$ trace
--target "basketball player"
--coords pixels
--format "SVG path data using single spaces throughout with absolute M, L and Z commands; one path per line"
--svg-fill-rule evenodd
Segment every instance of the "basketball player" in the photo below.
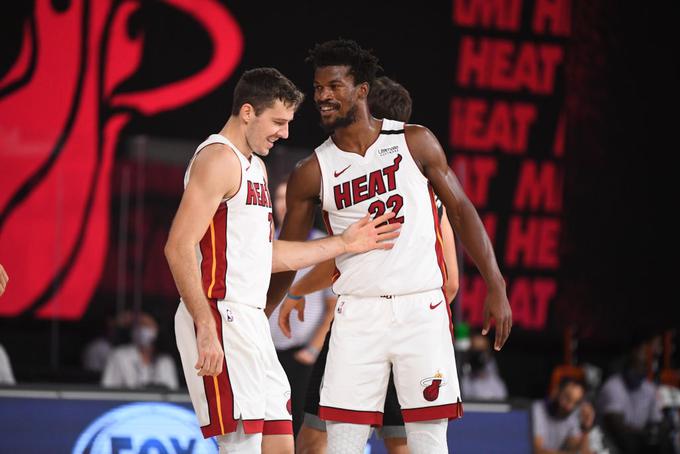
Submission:
M 359 255 L 341 255 L 336 260 L 334 291 L 339 295 L 321 392 L 319 416 L 327 421 L 328 453 L 363 452 L 371 425 L 380 425 L 389 373 L 392 369 L 406 429 L 409 451 L 414 454 L 448 453 L 446 438 L 447 420 L 463 416 L 453 349 L 451 319 L 442 289 L 446 275 L 434 197 L 436 192 L 446 208 L 449 221 L 479 269 L 487 285 L 483 333 L 487 334 L 492 318 L 496 323 L 495 349 L 499 350 L 507 339 L 511 326 L 511 313 L 502 276 L 498 268 L 492 247 L 477 213 L 448 165 L 444 150 L 427 128 L 386 119 L 374 119 L 369 112 L 366 100 L 378 66 L 376 57 L 352 41 L 336 40 L 318 45 L 310 51 L 309 61 L 314 65 L 314 99 L 320 112 L 322 125 L 331 135 L 290 177 L 287 196 L 288 211 L 281 235 L 284 240 L 304 238 L 312 221 L 314 202 L 320 198 L 329 232 L 343 231 L 351 222 L 368 212 L 377 216 L 391 209 L 396 213 L 391 223 L 402 223 L 401 235 L 391 251 L 373 251 Z M 268 301 L 280 301 L 284 291 L 272 290 Z
M 287 79 L 273 68 L 259 68 L 245 72 L 235 87 L 231 116 L 219 134 L 212 135 L 198 147 L 185 175 L 185 190 L 170 232 L 165 252 L 181 298 L 175 320 L 176 336 L 188 388 L 204 437 L 217 436 L 220 452 L 245 452 L 292 453 L 293 445 L 290 410 L 287 406 L 291 389 L 277 360 L 264 308 L 271 271 L 292 270 L 311 265 L 343 253 L 353 254 L 375 248 L 389 249 L 394 245 L 388 241 L 399 235 L 392 227 L 379 224 L 393 218 L 393 213 L 370 222 L 368 216 L 351 226 L 340 235 L 304 243 L 274 240 L 271 201 L 267 186 L 267 174 L 262 160 L 254 154 L 266 155 L 277 140 L 288 136 L 288 125 L 303 98 L 302 93 Z
M 300 454 L 322 454 L 326 452 L 327 439 L 325 422 L 318 417 L 319 401 L 319 392 L 328 352 L 330 332 L 327 333 L 326 339 L 315 363 L 309 383 L 305 405 L 305 416 L 304 423 L 296 438 L 296 452 Z M 293 283 L 286 299 L 281 305 L 278 322 L 283 334 L 290 333 L 290 315 L 293 308 L 297 309 L 299 318 L 304 318 L 305 295 L 327 288 L 332 285 L 332 276 L 334 268 L 334 260 L 329 260 L 316 266 L 308 273 Z M 403 86 L 387 77 L 383 76 L 376 79 L 370 90 L 368 98 L 369 111 L 373 117 L 408 121 L 412 108 L 412 101 L 409 93 Z M 377 433 L 383 440 L 389 454 L 408 454 L 404 424 L 395 389 L 392 375 L 390 375 L 385 402 L 383 425 Z M 437 198 L 438 217 L 440 222 L 447 276 L 444 292 L 449 304 L 458 292 L 458 271 L 454 235 L 441 203 Z

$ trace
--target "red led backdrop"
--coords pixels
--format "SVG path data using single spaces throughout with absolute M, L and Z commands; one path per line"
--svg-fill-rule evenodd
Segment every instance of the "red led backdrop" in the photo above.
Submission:
M 112 166 L 120 132 L 134 115 L 151 116 L 181 107 L 206 95 L 229 78 L 241 59 L 243 40 L 239 25 L 224 5 L 212 0 L 164 0 L 165 4 L 199 25 L 209 37 L 212 53 L 209 63 L 186 78 L 136 91 L 120 90 L 121 85 L 140 67 L 145 36 L 142 30 L 132 33 L 132 19 L 142 2 L 109 0 L 60 2 L 38 0 L 30 18 L 26 21 L 20 50 L 10 69 L 0 82 L 0 255 L 13 280 L 0 305 L 0 316 L 31 315 L 75 320 L 82 316 L 100 279 L 106 255 L 111 220 L 109 215 Z
M 449 144 L 453 152 L 451 164 L 480 215 L 492 240 L 501 269 L 506 279 L 509 299 L 513 310 L 514 325 L 529 330 L 542 330 L 546 328 L 551 307 L 557 295 L 557 276 L 560 265 L 563 159 L 565 152 L 564 78 L 565 48 L 570 32 L 570 0 L 500 1 L 467 0 L 453 2 L 452 15 L 456 47 L 453 95 L 450 105 L 450 125 Z M 484 281 L 470 262 L 466 261 L 462 285 L 461 312 L 464 319 L 478 326 L 483 320 L 483 303 L 486 292 Z

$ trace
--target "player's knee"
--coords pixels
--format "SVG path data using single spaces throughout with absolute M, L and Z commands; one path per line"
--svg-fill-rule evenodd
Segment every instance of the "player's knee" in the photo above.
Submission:
M 342 454 L 346 453 L 359 454 L 363 454 L 370 432 L 370 425 L 365 425 L 345 423 L 327 421 L 327 426 L 328 448 L 327 450 L 328 454 Z
M 325 454 L 327 443 L 327 433 L 324 431 L 309 427 L 303 424 L 299 431 L 295 441 L 295 450 L 296 454 Z
M 388 438 L 384 438 L 384 443 L 387 450 L 388 454 L 409 454 L 407 445 L 407 441 L 405 437 L 390 437 Z
M 262 438 L 262 454 L 294 454 L 294 441 L 292 435 L 267 435 Z
M 438 420 L 406 423 L 405 425 L 407 436 L 407 443 L 410 454 L 444 454 L 448 452 L 446 434 L 448 422 L 445 418 Z
M 231 454 L 250 454 L 256 452 L 260 452 L 262 445 L 262 434 L 245 434 L 239 424 L 239 430 L 232 433 L 216 437 L 220 454 L 228 453 Z

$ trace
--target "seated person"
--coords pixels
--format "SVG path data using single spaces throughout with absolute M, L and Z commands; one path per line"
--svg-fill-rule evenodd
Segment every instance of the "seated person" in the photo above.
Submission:
M 590 454 L 588 434 L 594 423 L 594 409 L 588 402 L 583 402 L 585 391 L 583 383 L 566 376 L 560 383 L 556 391 L 548 399 L 535 401 L 532 406 L 532 416 L 534 432 L 534 453 L 539 454 L 549 454 L 572 453 Z
M 507 388 L 502 378 L 500 377 L 496 363 L 492 355 L 491 345 L 488 338 L 480 334 L 474 334 L 471 339 L 470 348 L 467 353 L 467 360 L 462 369 L 461 380 L 461 391 L 464 398 L 468 400 L 502 400 L 507 398 Z
M 170 356 L 156 354 L 155 347 L 155 342 L 158 332 L 158 323 L 148 314 L 140 313 L 132 324 L 132 345 L 124 345 L 114 349 L 108 359 L 102 376 L 101 385 L 107 388 L 125 388 L 136 389 L 159 386 L 174 390 L 178 389 L 178 381 L 176 367 L 174 361 Z
M 656 396 L 658 386 L 646 377 L 646 351 L 649 343 L 644 342 L 634 347 L 628 356 L 622 371 L 613 375 L 606 381 L 601 390 L 598 399 L 598 410 L 602 416 L 602 425 L 607 435 L 616 445 L 622 453 L 653 452 L 655 448 L 651 439 L 651 430 L 645 430 L 662 421 L 662 414 Z

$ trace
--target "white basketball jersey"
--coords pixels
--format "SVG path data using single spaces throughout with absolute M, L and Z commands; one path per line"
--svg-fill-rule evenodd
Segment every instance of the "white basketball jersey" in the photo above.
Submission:
M 241 182 L 237 193 L 231 198 L 222 200 L 204 236 L 196 248 L 204 292 L 208 299 L 223 300 L 264 308 L 270 279 L 272 263 L 273 222 L 271 198 L 268 189 L 265 167 L 261 159 L 254 154 L 249 161 L 225 136 L 213 134 L 198 147 L 185 173 L 184 183 L 185 189 L 189 181 L 191 166 L 196 155 L 206 146 L 217 143 L 226 145 L 225 153 L 234 152 L 241 162 Z
M 380 136 L 367 150 L 364 156 L 340 150 L 329 137 L 315 152 L 320 166 L 322 178 L 321 198 L 324 217 L 329 233 L 336 234 L 341 233 L 351 224 L 369 213 L 374 217 L 388 211 L 395 211 L 396 217 L 390 222 L 401 222 L 403 226 L 392 250 L 375 250 L 361 254 L 347 254 L 337 257 L 333 289 L 336 294 L 366 296 L 403 295 L 442 288 L 446 274 L 442 251 L 437 210 L 432 189 L 411 155 L 406 143 L 403 122 L 384 119 Z

